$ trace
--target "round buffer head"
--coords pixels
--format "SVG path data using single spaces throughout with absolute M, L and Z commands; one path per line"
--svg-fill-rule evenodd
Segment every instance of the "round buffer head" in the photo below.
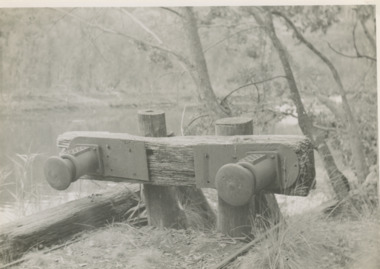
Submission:
M 44 167 L 44 171 L 45 177 L 52 188 L 59 190 L 63 190 L 67 189 L 70 185 L 72 181 L 73 177 L 73 173 L 74 167 L 70 160 L 57 157 L 51 157 L 46 162 Z
M 233 206 L 242 206 L 248 203 L 251 198 L 253 194 L 254 188 L 254 177 L 252 173 L 247 169 L 237 164 L 226 164 L 219 169 L 216 175 L 215 182 L 219 197 L 229 204 Z

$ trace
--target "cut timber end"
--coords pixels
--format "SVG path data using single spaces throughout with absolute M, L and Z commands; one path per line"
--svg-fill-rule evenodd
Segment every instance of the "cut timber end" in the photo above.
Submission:
M 225 118 L 217 120 L 215 123 L 216 129 L 215 127 L 216 135 L 219 136 L 223 136 L 244 135 L 249 135 L 253 134 L 253 123 L 252 119 L 248 118 L 240 117 L 233 117 L 229 118 Z
M 307 195 L 310 188 L 314 183 L 315 174 L 313 145 L 310 140 L 303 136 L 282 136 L 278 135 L 268 136 L 245 135 L 241 136 L 195 136 L 169 137 L 149 137 L 133 136 L 128 134 L 122 133 L 90 132 L 67 132 L 58 137 L 58 147 L 65 149 L 71 147 L 77 143 L 87 143 L 93 138 L 102 138 L 144 142 L 147 154 L 150 180 L 150 184 L 161 185 L 171 185 L 176 186 L 195 185 L 194 148 L 198 146 L 207 145 L 241 145 L 242 147 L 254 144 L 258 148 L 263 151 L 281 147 L 285 147 L 290 149 L 296 154 L 299 167 L 299 174 L 298 179 L 294 185 L 285 190 L 285 194 L 292 195 Z M 91 176 L 86 176 L 82 178 L 92 179 L 117 181 L 118 182 L 131 180 L 115 177 Z M 133 182 L 146 183 L 142 181 L 135 181 Z
M 167 135 L 165 115 L 164 111 L 147 109 L 146 110 L 142 110 L 138 111 L 139 133 L 140 135 L 148 137 L 166 137 Z

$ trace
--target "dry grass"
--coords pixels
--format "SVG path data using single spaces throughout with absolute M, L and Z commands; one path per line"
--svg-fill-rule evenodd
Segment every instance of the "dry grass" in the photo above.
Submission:
M 257 268 L 283 269 L 312 268 L 380 268 L 380 231 L 379 211 L 373 211 L 368 215 L 369 211 L 362 213 L 360 217 L 352 215 L 352 210 L 346 210 L 337 217 L 329 218 L 325 215 L 313 213 L 299 215 L 288 218 L 287 223 L 282 224 L 277 233 L 269 235 L 266 239 L 252 249 L 250 253 L 233 264 L 230 268 L 238 268 L 245 269 L 252 268 L 253 264 Z
M 233 240 L 213 231 L 158 229 L 147 227 L 135 228 L 126 223 L 117 223 L 91 233 L 83 235 L 83 239 L 60 249 L 44 254 L 38 252 L 29 254 L 29 259 L 17 268 L 147 268 L 210 268 L 244 245 L 244 243 Z M 262 269 L 345 268 L 350 269 L 363 268 L 370 269 L 380 268 L 380 223 L 379 219 L 380 213 L 372 207 L 372 211 L 363 211 L 360 217 L 344 207 L 338 214 L 333 216 L 321 213 L 311 212 L 289 217 L 279 227 L 277 233 L 270 233 L 266 238 L 251 249 L 249 253 L 230 264 L 227 268 L 238 268 L 242 269 L 255 268 Z
M 17 268 L 100 268 L 104 269 L 111 268 L 197 268 L 206 268 L 216 263 L 230 253 L 242 246 L 242 244 L 224 237 L 217 233 L 211 232 L 207 233 L 199 231 L 189 230 L 160 230 L 150 227 L 134 228 L 126 224 L 121 223 L 111 225 L 107 228 L 101 229 L 91 234 L 84 235 L 82 240 L 66 246 L 66 247 L 44 254 L 37 252 L 28 255 L 28 260 Z

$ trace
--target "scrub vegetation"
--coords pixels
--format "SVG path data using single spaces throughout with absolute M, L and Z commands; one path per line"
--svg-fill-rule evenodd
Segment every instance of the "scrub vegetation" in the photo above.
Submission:
M 55 138 L 62 132 L 76 130 L 123 132 L 137 134 L 137 110 L 154 107 L 166 111 L 168 129 L 178 135 L 205 135 L 214 133 L 214 121 L 222 117 L 243 116 L 253 118 L 255 134 L 298 134 L 307 136 L 315 147 L 317 187 L 306 198 L 277 196 L 284 219 L 274 232 L 268 234 L 246 253 L 229 264 L 228 268 L 360 268 L 380 268 L 380 235 L 378 201 L 378 177 L 375 6 L 354 6 L 221 7 L 71 8 L 0 9 L 0 209 L 0 221 L 7 222 L 52 206 L 113 187 L 115 183 L 77 181 L 65 193 L 53 190 L 44 182 L 42 168 L 47 157 L 57 153 Z M 192 227 L 186 230 L 160 230 L 143 225 L 146 215 L 140 214 L 139 226 L 132 223 L 111 223 L 102 229 L 89 231 L 51 249 L 36 246 L 17 267 L 22 268 L 211 268 L 245 244 L 204 228 L 197 224 L 197 213 L 191 208 L 185 208 Z M 215 191 L 206 190 L 206 195 L 211 205 L 216 208 L 217 199 Z M 261 229 L 256 229 L 256 238 L 265 232 Z

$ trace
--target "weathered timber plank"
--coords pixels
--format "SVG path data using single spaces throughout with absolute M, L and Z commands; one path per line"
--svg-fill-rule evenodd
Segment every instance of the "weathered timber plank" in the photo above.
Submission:
M 56 207 L 45 210 L 10 223 L 5 224 L 0 226 L 0 261 L 7 262 L 17 259 L 29 250 L 35 247 L 46 246 L 58 243 L 60 241 L 83 231 L 103 226 L 114 221 L 120 221 L 127 217 L 127 211 L 138 203 L 138 199 L 135 193 L 138 188 L 132 189 L 118 186 L 116 189 L 100 194 L 96 194 L 66 203 Z
M 268 136 L 257 136 L 253 135 L 237 136 L 196 136 L 164 137 L 160 138 L 135 136 L 124 133 L 94 132 L 68 132 L 59 136 L 57 140 L 58 147 L 65 149 L 69 147 L 71 141 L 76 137 L 103 138 L 137 141 L 141 141 L 145 143 L 148 159 L 148 164 L 151 184 L 164 185 L 195 185 L 194 156 L 194 146 L 201 145 L 232 145 L 236 144 L 247 145 L 254 143 L 260 146 L 260 150 L 270 149 L 282 145 L 290 148 L 296 153 L 299 165 L 299 177 L 296 183 L 297 187 L 296 193 L 293 189 L 289 189 L 286 194 L 293 195 L 307 195 L 309 187 L 314 183 L 315 174 L 313 146 L 310 140 L 303 136 L 274 135 Z M 102 180 L 124 181 L 126 179 L 95 176 L 86 176 L 82 178 Z

